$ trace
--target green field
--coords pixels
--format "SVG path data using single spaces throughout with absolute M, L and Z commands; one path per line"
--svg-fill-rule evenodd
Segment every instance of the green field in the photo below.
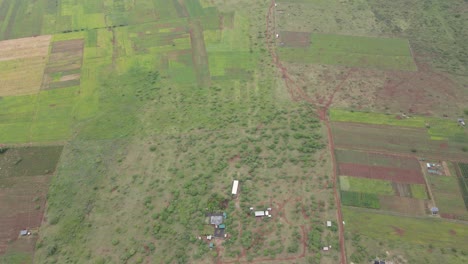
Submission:
M 336 108 L 332 108 L 330 111 L 330 118 L 332 121 L 343 122 L 365 123 L 368 124 L 396 126 L 414 128 L 425 128 L 431 139 L 436 140 L 448 140 L 454 144 L 468 144 L 468 132 L 459 126 L 456 119 L 444 119 L 432 117 L 414 116 L 406 118 L 399 115 L 394 115 L 381 113 L 369 112 L 350 111 Z
M 453 218 L 457 219 L 468 220 L 468 212 L 465 206 L 463 198 L 457 177 L 434 176 L 430 175 L 426 177 L 429 180 L 434 198 L 442 216 L 449 218 Z
M 418 199 L 428 199 L 428 196 L 426 191 L 426 187 L 425 185 L 413 184 L 411 185 L 410 185 L 412 197 Z
M 378 209 L 380 208 L 380 204 L 379 199 L 377 194 L 373 193 L 363 193 L 352 191 L 341 191 L 341 201 L 343 205 L 357 207 L 362 207 L 367 208 Z
M 350 208 L 344 206 L 344 217 L 347 227 L 352 232 L 356 232 L 369 237 L 378 238 L 377 236 L 390 240 L 408 242 L 423 245 L 431 244 L 436 247 L 455 248 L 463 250 L 468 250 L 468 245 L 463 242 L 467 235 L 468 231 L 465 224 L 453 223 L 431 218 L 423 219 L 411 218 L 374 213 L 364 212 Z M 400 229 L 403 231 L 401 235 L 396 232 L 395 229 Z M 456 235 L 451 235 L 450 229 L 455 231 Z
M 339 180 L 340 182 L 340 187 L 342 191 L 348 191 L 366 193 L 381 195 L 393 195 L 394 193 L 391 182 L 382 180 L 370 179 L 345 176 L 340 176 Z
M 325 34 L 311 34 L 311 45 L 307 48 L 295 48 L 283 47 L 279 49 L 279 54 L 281 59 L 286 61 L 295 62 L 337 65 L 341 65 L 355 67 L 366 67 L 384 69 L 389 69 L 408 70 L 412 71 L 416 70 L 416 66 L 411 55 L 408 41 L 403 39 L 379 38 Z

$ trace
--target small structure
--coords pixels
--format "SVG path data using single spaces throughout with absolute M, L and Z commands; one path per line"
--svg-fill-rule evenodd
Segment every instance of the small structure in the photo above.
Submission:
M 226 225 L 225 227 L 225 224 L 221 224 L 217 227 L 220 229 L 225 229 Z
M 329 247 L 325 246 L 327 247 L 323 247 L 323 251 L 329 251 Z
M 464 119 L 460 118 L 459 117 L 458 122 L 461 126 L 465 126 L 466 125 Z
M 212 249 L 214 248 L 214 244 L 212 241 L 209 245 L 209 248 Z
M 332 226 L 332 222 L 331 221 L 327 221 L 326 223 L 327 227 L 331 227 Z
M 25 230 L 21 230 L 20 232 L 20 236 L 23 236 L 30 235 L 30 233 L 26 228 Z
M 433 215 L 437 215 L 439 213 L 439 209 L 436 207 L 432 207 L 431 210 L 431 214 Z
M 263 216 L 271 217 L 271 215 L 268 210 L 264 210 L 266 211 L 255 211 L 254 213 L 256 217 L 265 217 Z
M 238 191 L 239 182 L 238 180 L 234 180 L 233 183 L 232 191 L 232 195 L 235 195 L 233 196 L 237 195 Z
M 223 216 L 225 220 L 227 217 L 227 213 L 225 212 L 223 212 Z
M 208 235 L 207 238 L 207 240 L 211 240 L 212 239 L 212 235 Z
M 220 215 L 214 215 L 210 216 L 210 224 L 215 225 L 219 225 L 223 222 L 223 218 L 224 219 L 222 214 Z

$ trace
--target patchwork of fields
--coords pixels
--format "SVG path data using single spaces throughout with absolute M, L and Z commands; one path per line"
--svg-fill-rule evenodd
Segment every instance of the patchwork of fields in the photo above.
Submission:
M 69 261 L 92 263 L 346 263 L 364 263 L 377 257 L 400 263 L 416 262 L 439 263 L 466 263 L 466 221 L 468 217 L 468 130 L 460 125 L 461 109 L 466 106 L 465 85 L 466 53 L 462 31 L 466 5 L 457 0 L 436 0 L 428 7 L 423 1 L 385 0 L 342 1 L 302 0 L 253 1 L 249 0 L 61 0 L 0 0 L 0 187 L 0 263 L 64 263 Z M 206 214 L 224 214 L 224 238 L 210 239 L 214 227 L 205 223 Z M 240 193 L 234 198 L 229 191 L 233 180 L 240 180 Z M 251 208 L 268 211 L 272 217 L 254 217 Z M 327 132 L 331 153 L 325 148 Z M 18 236 L 24 228 L 32 234 Z M 435 206 L 440 211 L 430 215 Z

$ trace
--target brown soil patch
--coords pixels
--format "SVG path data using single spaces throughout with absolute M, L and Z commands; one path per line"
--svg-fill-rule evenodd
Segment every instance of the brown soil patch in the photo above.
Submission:
M 72 40 L 60 41 L 52 43 L 52 50 L 46 67 L 42 85 L 43 90 L 68 87 L 78 85 L 80 84 L 80 70 L 82 65 L 84 44 L 84 39 L 76 39 Z
M 408 215 L 413 215 L 417 216 L 426 214 L 426 210 L 425 201 L 423 200 L 406 197 L 390 196 L 380 196 L 379 198 L 381 209 L 389 211 L 396 212 Z
M 29 58 L 40 56 L 47 56 L 50 42 L 51 38 L 51 35 L 45 35 L 41 36 L 33 37 L 17 39 L 10 40 L 0 41 L 0 50 L 2 51 L 0 54 L 0 61 L 4 61 Z
M 397 235 L 402 236 L 404 235 L 405 231 L 403 229 L 393 226 L 392 227 Z
M 279 33 L 280 40 L 285 46 L 290 47 L 307 47 L 310 45 L 311 41 L 311 33 L 309 32 L 297 32 L 287 31 L 283 31 Z
M 456 236 L 455 235 L 457 234 L 455 230 L 449 230 L 450 235 Z
M 0 179 L 0 194 L 0 224 L 0 254 L 5 253 L 13 242 L 16 244 L 24 243 L 19 238 L 19 232 L 23 229 L 35 229 L 39 228 L 42 222 L 48 186 L 51 176 L 48 175 L 44 176 L 36 176 L 16 177 L 4 179 Z M 27 239 L 23 241 L 26 243 Z
M 400 183 L 406 183 L 425 184 L 423 176 L 421 172 L 417 170 L 414 170 L 395 168 L 376 166 L 371 166 L 359 164 L 345 163 L 340 163 L 339 168 L 340 174 L 343 175 L 358 177 L 386 180 L 395 182 Z

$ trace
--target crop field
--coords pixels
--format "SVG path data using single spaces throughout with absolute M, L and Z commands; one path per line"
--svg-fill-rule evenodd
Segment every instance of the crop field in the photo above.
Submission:
M 326 148 L 327 110 L 330 106 L 363 111 L 378 109 L 382 112 L 456 116 L 465 103 L 461 87 L 466 78 L 461 74 L 454 80 L 451 73 L 463 73 L 463 39 L 430 34 L 443 48 L 433 47 L 426 33 L 434 29 L 418 16 L 414 16 L 417 26 L 402 19 L 397 23 L 407 31 L 395 31 L 393 16 L 370 1 L 347 1 L 151 0 L 23 0 L 0 0 L 0 50 L 0 79 L 0 263 L 187 263 L 339 263 L 342 250 L 341 212 L 334 201 L 341 194 L 348 231 L 357 233 L 354 212 L 360 212 L 373 229 L 372 211 L 398 215 L 414 214 L 423 219 L 430 201 L 416 157 L 463 161 L 467 134 L 448 119 L 417 117 L 411 119 L 331 110 L 331 125 L 336 147 L 334 154 Z M 440 231 L 454 237 L 452 241 L 433 242 L 436 247 L 454 247 L 452 257 L 439 257 L 439 263 L 458 263 L 451 261 L 465 258 L 461 242 L 465 231 L 454 223 L 441 222 Z M 451 22 L 445 25 L 459 25 L 462 20 L 441 7 L 425 14 L 428 20 Z M 209 240 L 207 236 L 221 232 L 205 222 L 207 214 L 224 212 L 225 236 Z M 434 197 L 443 214 L 446 209 L 442 191 L 436 190 Z M 252 216 L 251 207 L 258 211 L 270 208 L 271 217 Z M 332 159 L 336 152 L 340 182 L 335 182 Z M 230 192 L 233 180 L 240 180 L 239 194 L 234 198 Z M 346 251 L 354 263 L 363 263 L 351 257 L 360 249 L 352 244 Z M 29 228 L 33 235 L 18 238 L 18 229 Z M 390 237 L 381 247 L 393 252 L 387 245 L 399 240 Z M 407 239 L 406 243 L 422 252 L 415 240 Z M 434 65 L 440 65 L 447 73 L 435 72 Z M 406 257 L 414 256 L 412 252 L 397 250 Z M 418 234 L 431 241 L 435 235 Z M 375 234 L 367 239 L 383 239 L 381 235 Z M 417 231 L 427 231 L 424 221 Z M 418 40 L 413 34 L 423 36 L 426 42 Z
M 333 108 L 330 112 L 330 117 L 332 121 L 341 122 L 349 122 L 370 124 L 377 125 L 384 125 L 414 128 L 426 128 L 428 134 L 432 140 L 447 140 L 451 143 L 456 144 L 468 144 L 468 131 L 459 126 L 457 119 L 446 119 L 431 117 L 415 116 L 407 117 L 400 115 L 393 115 L 380 113 L 370 112 L 347 111 L 347 110 Z
M 354 253 L 350 253 L 350 258 L 355 260 L 368 256 L 379 256 L 383 257 L 388 261 L 402 261 L 402 259 L 411 262 L 417 262 L 423 259 L 429 263 L 463 263 L 468 260 L 465 253 L 468 249 L 465 241 L 467 234 L 466 224 L 462 223 L 456 223 L 443 221 L 435 218 L 417 218 L 397 216 L 370 212 L 357 208 L 343 207 L 344 219 L 346 222 L 348 242 L 347 246 L 354 248 L 361 244 L 365 249 L 356 250 Z
M 334 65 L 340 65 L 354 67 L 368 67 L 382 69 L 392 69 L 416 71 L 416 66 L 411 55 L 408 41 L 403 39 L 377 38 L 328 34 L 320 34 L 312 33 L 310 38 L 309 45 L 305 48 L 293 48 L 287 46 L 294 46 L 294 42 L 302 42 L 302 36 L 299 36 L 299 40 L 294 40 L 289 43 L 287 40 L 291 38 L 291 34 L 286 33 L 287 39 L 280 39 L 280 41 L 285 43 L 285 47 L 279 48 L 279 55 L 282 60 L 293 62 L 310 63 Z
M 336 149 L 335 152 L 337 161 L 340 163 L 353 163 L 365 165 L 374 166 L 395 167 L 403 169 L 420 170 L 420 165 L 417 159 L 413 157 L 404 157 L 396 155 L 361 151 L 345 149 Z
M 46 196 L 51 176 L 54 172 L 62 150 L 62 146 L 45 146 L 42 147 L 2 148 L 2 152 L 0 155 L 0 165 L 1 169 L 0 178 L 0 195 L 2 198 L 0 202 L 0 221 L 1 225 L 0 236 L 0 255 L 6 254 L 3 263 L 15 263 L 9 261 L 9 258 L 31 259 L 34 248 L 34 243 L 37 239 L 37 229 L 41 226 L 46 200 Z M 33 235 L 26 237 L 19 237 L 19 232 L 24 229 L 32 230 Z
M 468 212 L 465 205 L 461 189 L 457 177 L 453 176 L 438 176 L 428 175 L 427 178 L 431 187 L 433 195 L 442 217 L 455 219 L 468 220 Z
M 371 166 L 355 164 L 347 163 L 339 163 L 339 171 L 341 175 L 345 175 L 349 176 L 384 180 L 402 183 L 417 184 L 424 184 L 425 182 L 421 171 L 415 170 L 402 169 L 389 167 L 375 166 Z
M 467 211 L 468 209 L 468 164 L 464 163 L 458 163 L 457 173 L 459 178 L 459 182 L 461 191 L 462 191 L 463 197 Z
M 0 56 L 0 96 L 9 96 L 16 95 L 33 94 L 39 91 L 46 62 L 51 35 L 11 40 L 0 41 L 0 48 L 3 52 Z
M 341 190 L 346 191 L 350 191 L 366 193 L 371 193 L 383 195 L 392 195 L 394 192 L 391 182 L 387 181 L 371 179 L 354 177 L 344 176 L 340 176 L 340 186 Z
M 42 87 L 43 90 L 62 88 L 73 86 L 79 86 L 80 82 L 80 76 L 83 57 L 84 40 L 80 39 L 71 40 L 57 41 L 52 43 L 51 51 L 47 65 L 45 69 L 45 73 L 43 78 Z
M 337 122 L 332 122 L 332 127 L 335 143 L 338 148 L 349 148 L 362 150 L 379 151 L 384 151 L 388 152 L 424 156 L 429 158 L 442 159 L 464 160 L 467 157 L 463 147 L 468 143 L 452 141 L 444 139 L 437 140 L 431 139 L 426 130 L 422 128 L 417 128 L 390 126 L 383 126 L 357 123 Z M 406 135 L 403 137 L 400 135 Z

